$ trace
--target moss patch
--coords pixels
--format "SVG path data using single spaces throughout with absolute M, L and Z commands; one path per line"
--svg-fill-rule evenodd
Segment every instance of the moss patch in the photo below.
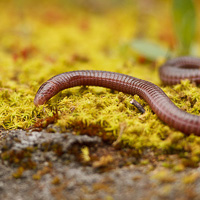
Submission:
M 0 126 L 6 129 L 27 128 L 34 125 L 41 119 L 46 119 L 47 122 L 41 123 L 41 127 L 57 114 L 56 121 L 52 121 L 62 128 L 62 130 L 71 129 L 77 134 L 99 135 L 106 140 L 113 142 L 118 138 L 118 142 L 123 146 L 134 148 L 140 151 L 151 149 L 157 154 L 178 154 L 181 159 L 179 166 L 197 166 L 200 160 L 200 138 L 192 135 L 187 137 L 180 132 L 169 127 L 159 120 L 148 105 L 137 96 L 133 97 L 144 106 L 146 113 L 142 114 L 134 107 L 130 103 L 132 96 L 102 88 L 88 87 L 78 87 L 66 90 L 60 93 L 45 105 L 36 108 L 33 103 L 34 95 L 41 84 L 52 76 L 67 71 L 88 69 L 107 70 L 131 75 L 158 84 L 167 94 L 177 106 L 186 111 L 195 114 L 199 114 L 200 103 L 200 89 L 195 85 L 185 81 L 178 85 L 171 87 L 162 87 L 157 74 L 159 59 L 152 63 L 141 56 L 134 53 L 129 47 L 131 39 L 143 33 L 146 37 L 157 38 L 158 42 L 163 43 L 167 46 L 171 42 L 170 31 L 160 28 L 170 23 L 166 20 L 161 24 L 155 19 L 159 17 L 150 15 L 143 25 L 138 26 L 138 20 L 141 14 L 140 10 L 127 6 L 114 9 L 109 12 L 104 12 L 97 14 L 93 12 L 86 12 L 77 8 L 71 9 L 51 4 L 44 7 L 43 3 L 36 8 L 31 4 L 16 8 L 15 4 L 0 3 L 4 8 L 0 14 L 0 33 L 1 37 L 0 56 Z M 163 19 L 167 19 L 169 14 L 167 10 L 168 6 L 162 6 Z M 150 27 L 150 31 L 144 32 L 144 27 Z M 169 36 L 163 40 L 162 34 Z

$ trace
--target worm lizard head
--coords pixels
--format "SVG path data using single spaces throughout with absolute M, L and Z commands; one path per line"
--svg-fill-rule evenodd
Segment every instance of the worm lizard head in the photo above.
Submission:
M 55 95 L 55 90 L 54 85 L 50 82 L 47 82 L 43 83 L 37 92 L 36 96 L 35 97 L 34 102 L 35 106 L 43 105 L 45 103 L 53 96 Z

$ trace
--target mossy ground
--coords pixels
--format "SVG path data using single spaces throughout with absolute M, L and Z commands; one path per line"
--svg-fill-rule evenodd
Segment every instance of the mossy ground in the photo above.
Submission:
M 188 112 L 199 115 L 200 106 L 200 88 L 186 80 L 179 85 L 167 87 L 162 86 L 158 76 L 158 66 L 164 58 L 159 58 L 153 62 L 146 59 L 132 50 L 130 46 L 132 39 L 145 36 L 152 38 L 163 45 L 173 47 L 175 43 L 170 22 L 169 5 L 167 1 L 159 3 L 161 9 L 154 13 L 154 6 L 147 12 L 141 13 L 142 4 L 138 3 L 136 7 L 124 6 L 118 7 L 109 11 L 101 10 L 97 12 L 71 7 L 52 4 L 43 2 L 38 5 L 32 3 L 26 5 L 1 3 L 2 10 L 0 14 L 0 43 L 0 126 L 7 129 L 27 128 L 34 125 L 39 119 L 44 119 L 52 116 L 58 111 L 58 119 L 55 123 L 64 130 L 72 129 L 78 134 L 83 134 L 97 135 L 115 140 L 119 137 L 120 144 L 143 151 L 149 148 L 159 154 L 178 154 L 181 158 L 180 169 L 183 169 L 182 164 L 188 166 L 196 166 L 200 160 L 200 138 L 193 135 L 187 136 L 171 128 L 158 119 L 146 102 L 136 96 L 134 98 L 142 104 L 146 110 L 145 114 L 141 114 L 130 102 L 132 96 L 102 88 L 92 87 L 77 87 L 63 91 L 43 106 L 35 107 L 33 103 L 34 96 L 42 83 L 54 75 L 67 71 L 89 69 L 113 71 L 126 74 L 152 82 L 160 86 L 178 107 Z M 167 160 L 166 166 L 170 165 Z M 160 18 L 162 14 L 162 24 Z M 169 27 L 163 30 L 165 26 Z

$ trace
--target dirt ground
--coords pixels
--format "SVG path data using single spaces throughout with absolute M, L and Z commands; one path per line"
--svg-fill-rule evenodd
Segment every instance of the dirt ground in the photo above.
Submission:
M 138 162 L 132 154 L 127 158 L 118 152 L 121 152 L 111 145 L 105 143 L 98 137 L 92 137 L 84 135 L 77 136 L 70 133 L 61 133 L 57 130 L 51 134 L 48 129 L 40 132 L 19 130 L 5 131 L 1 132 L 0 152 L 1 156 L 0 171 L 0 199 L 9 200 L 52 200 L 57 199 L 86 200 L 113 200 L 129 199 L 140 200 L 157 200 L 161 199 L 182 200 L 200 199 L 200 167 L 196 168 L 189 168 L 181 172 L 175 173 L 171 170 L 163 167 L 161 162 L 156 163 L 153 167 L 149 164 L 143 165 L 133 164 Z M 89 160 L 87 157 L 87 153 L 83 153 L 83 149 L 89 149 Z

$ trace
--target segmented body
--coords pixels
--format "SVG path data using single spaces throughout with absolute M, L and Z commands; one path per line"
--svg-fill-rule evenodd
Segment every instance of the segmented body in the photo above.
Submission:
M 119 73 L 105 71 L 89 70 L 82 70 L 80 71 L 75 71 L 63 73 L 55 76 L 50 79 L 41 86 L 38 91 L 35 97 L 34 101 L 35 105 L 42 105 L 61 90 L 77 86 L 99 86 L 108 88 L 126 93 L 131 95 L 137 94 L 146 101 L 161 120 L 170 126 L 187 134 L 193 133 L 200 136 L 200 116 L 190 114 L 178 108 L 158 86 L 150 82 Z M 198 64 L 200 63 L 200 59 L 188 57 L 182 57 L 167 62 L 161 67 L 160 71 L 161 79 L 164 83 L 169 84 L 173 84 L 178 83 L 182 79 L 188 78 L 193 81 L 200 82 L 200 70 L 196 68 L 198 68 Z M 178 70 L 183 70 L 181 75 Z M 169 73 L 167 73 L 168 67 L 170 71 Z M 185 69 L 190 67 L 191 65 L 191 69 Z
M 200 83 L 200 58 L 188 57 L 180 57 L 168 61 L 162 66 L 159 68 L 160 78 L 164 84 L 169 85 L 180 83 L 180 81 L 184 79 L 188 79 L 191 81 L 198 83 Z

